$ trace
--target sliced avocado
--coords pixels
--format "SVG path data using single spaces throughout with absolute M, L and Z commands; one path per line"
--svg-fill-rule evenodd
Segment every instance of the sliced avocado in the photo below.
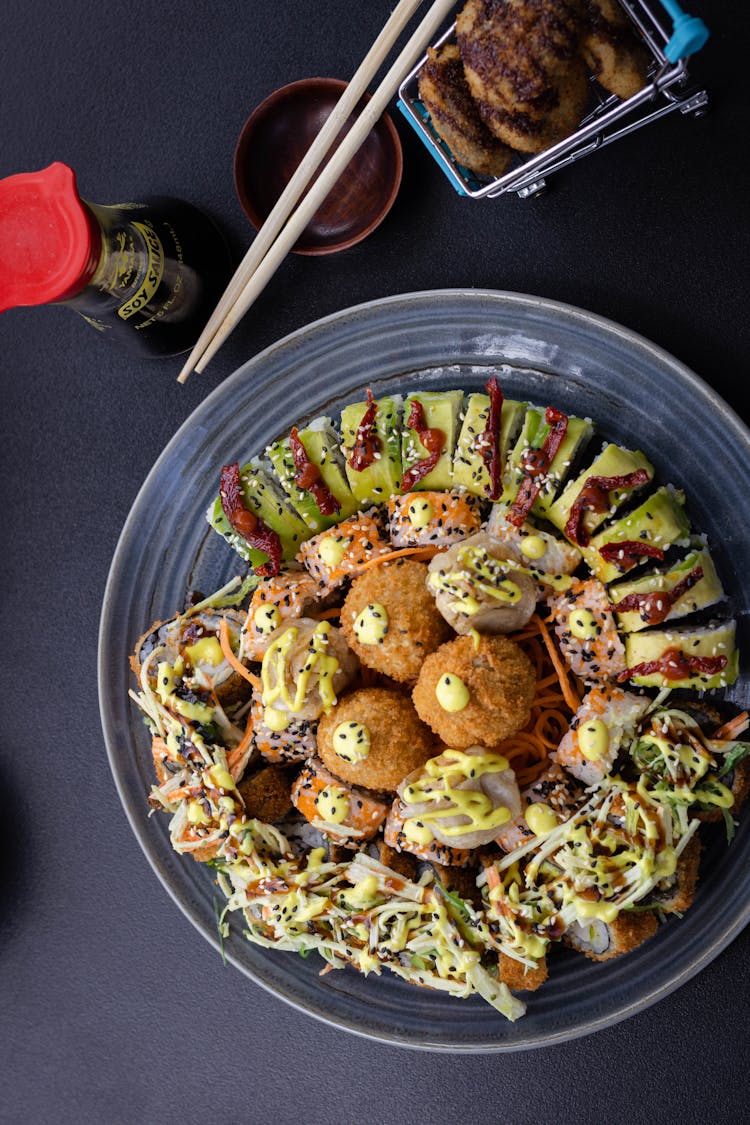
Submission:
M 738 676 L 738 652 L 735 646 L 736 623 L 732 620 L 722 624 L 692 629 L 660 630 L 628 634 L 625 639 L 627 668 L 633 668 L 643 663 L 660 659 L 668 650 L 677 648 L 686 655 L 706 658 L 726 656 L 728 663 L 722 671 L 713 675 L 692 675 L 680 680 L 668 680 L 659 673 L 632 677 L 632 682 L 641 686 L 680 688 L 694 688 L 700 690 L 723 687 L 732 684 Z
M 544 479 L 543 486 L 531 510 L 535 514 L 545 517 L 576 456 L 585 446 L 592 436 L 594 429 L 591 420 L 569 417 L 565 435 Z M 542 447 L 550 429 L 545 420 L 545 410 L 531 407 L 527 410 L 522 429 L 510 457 L 504 477 L 504 490 L 500 501 L 508 506 L 514 501 L 524 477 L 521 465 L 523 455 L 527 449 L 538 449 Z
M 345 407 L 341 414 L 342 451 L 345 459 L 345 471 L 352 493 L 361 508 L 384 503 L 390 496 L 401 492 L 402 463 L 401 458 L 401 414 L 402 400 L 399 396 L 376 399 L 375 431 L 380 441 L 379 456 L 365 469 L 358 471 L 352 468 L 349 461 L 356 439 L 356 432 L 368 407 L 368 402 L 359 402 Z
M 320 510 L 312 494 L 296 485 L 295 477 L 297 472 L 291 448 L 289 436 L 269 447 L 266 451 L 274 467 L 277 476 L 292 505 L 312 531 L 317 533 L 347 517 L 357 510 L 358 505 L 347 483 L 343 458 L 340 451 L 338 436 L 330 420 L 323 417 L 315 420 L 298 434 L 310 461 L 320 469 L 322 480 L 339 503 L 340 509 L 331 515 L 324 515 Z
M 672 545 L 686 539 L 690 530 L 690 524 L 683 507 L 685 500 L 684 493 L 666 486 L 659 489 L 634 511 L 608 526 L 590 541 L 590 545 L 582 550 L 583 557 L 593 574 L 606 584 L 620 577 L 624 572 L 613 563 L 606 561 L 599 553 L 600 548 L 607 544 L 623 541 L 642 541 L 665 551 Z
M 648 594 L 670 592 L 693 571 L 700 566 L 704 575 L 676 601 L 664 621 L 677 619 L 720 602 L 725 596 L 712 559 L 707 548 L 692 550 L 686 557 L 670 569 L 650 573 L 634 581 L 618 583 L 609 588 L 610 599 L 616 604 L 632 594 Z M 637 632 L 647 627 L 638 610 L 628 611 L 616 614 L 620 629 L 629 632 Z
M 453 459 L 453 485 L 462 487 L 483 498 L 487 496 L 490 483 L 490 477 L 484 460 L 476 445 L 486 429 L 490 402 L 488 394 L 475 393 L 470 395 L 467 401 L 464 418 Z M 501 464 L 504 468 L 511 444 L 516 439 L 528 404 L 504 399 L 501 414 L 498 446 Z
M 248 509 L 258 515 L 268 527 L 277 532 L 281 541 L 283 558 L 288 561 L 295 557 L 302 542 L 311 537 L 312 532 L 289 504 L 281 489 L 259 459 L 254 459 L 241 469 L 244 501 Z M 205 514 L 208 522 L 229 544 L 234 550 L 254 568 L 269 560 L 265 552 L 252 547 L 231 528 L 222 509 L 220 497 L 218 495 Z
M 441 430 L 445 436 L 443 448 L 435 467 L 414 486 L 416 490 L 447 491 L 453 487 L 453 454 L 457 439 L 459 414 L 463 404 L 463 391 L 456 390 L 443 392 L 420 392 L 409 395 L 405 401 L 403 414 L 404 424 L 402 447 L 402 458 L 404 474 L 413 464 L 429 455 L 422 444 L 416 431 L 407 426 L 412 401 L 422 405 L 426 427 Z
M 649 476 L 649 482 L 653 479 L 654 469 L 642 451 L 631 451 L 613 444 L 608 444 L 587 469 L 566 487 L 560 496 L 549 508 L 548 518 L 554 526 L 563 531 L 575 503 L 588 480 L 592 477 L 608 477 L 625 476 L 640 469 L 645 469 Z M 609 493 L 609 510 L 602 513 L 586 511 L 583 517 L 583 526 L 590 535 L 630 497 L 634 495 L 637 489 L 615 490 Z

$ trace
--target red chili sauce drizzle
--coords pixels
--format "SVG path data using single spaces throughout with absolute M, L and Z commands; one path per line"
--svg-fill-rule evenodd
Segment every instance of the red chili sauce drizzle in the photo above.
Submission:
M 665 651 L 660 658 L 642 663 L 627 669 L 617 676 L 619 683 L 637 676 L 645 676 L 658 673 L 667 681 L 683 680 L 695 675 L 713 676 L 719 673 L 727 666 L 728 660 L 726 656 L 708 657 L 691 656 L 674 647 Z
M 279 535 L 267 526 L 258 516 L 250 511 L 244 503 L 239 465 L 237 461 L 230 465 L 222 467 L 219 492 L 222 509 L 230 525 L 252 548 L 265 552 L 269 561 L 254 568 L 254 574 L 263 577 L 270 577 L 278 574 L 281 566 L 282 549 Z
M 403 475 L 401 487 L 403 492 L 409 492 L 414 486 L 434 469 L 440 457 L 445 444 L 445 435 L 442 430 L 434 428 L 428 428 L 425 421 L 423 407 L 418 401 L 412 400 L 407 426 L 417 432 L 420 442 L 428 452 L 428 456 L 415 462 Z
M 599 553 L 603 560 L 614 565 L 621 574 L 633 568 L 641 557 L 651 557 L 661 561 L 664 557 L 664 551 L 660 548 L 641 540 L 617 540 L 600 547 Z
M 378 407 L 373 398 L 372 391 L 368 387 L 367 392 L 368 405 L 356 430 L 355 439 L 348 461 L 349 466 L 355 471 L 362 471 L 371 465 L 375 458 L 375 454 L 382 450 L 382 442 L 374 429 L 376 416 Z
M 486 390 L 490 400 L 486 427 L 475 443 L 488 472 L 490 479 L 490 483 L 486 490 L 489 500 L 495 501 L 499 498 L 502 482 L 502 468 L 499 449 L 500 441 L 501 416 L 503 401 L 503 394 L 499 387 L 497 378 L 493 375 L 486 384 Z
M 511 523 L 520 528 L 525 521 L 542 487 L 544 474 L 548 472 L 552 462 L 560 447 L 567 431 L 568 416 L 552 407 L 547 407 L 545 414 L 545 422 L 550 428 L 542 446 L 538 449 L 526 449 L 521 458 L 521 466 L 524 476 L 514 501 L 506 513 L 505 518 Z
M 698 566 L 693 570 L 670 591 L 635 592 L 628 595 L 613 607 L 615 612 L 638 611 L 642 620 L 649 625 L 659 624 L 665 621 L 671 609 L 680 598 L 699 582 L 703 575 L 702 567 Z
M 290 447 L 296 470 L 294 479 L 299 488 L 310 493 L 322 514 L 331 516 L 340 510 L 340 504 L 327 486 L 322 478 L 319 467 L 312 463 L 298 434 L 298 429 L 295 425 L 290 432 Z
M 609 511 L 609 493 L 615 490 L 631 490 L 649 481 L 649 473 L 644 469 L 640 469 L 625 475 L 608 477 L 592 476 L 587 479 L 571 509 L 564 530 L 565 535 L 580 547 L 589 546 L 590 535 L 582 523 L 585 511 L 603 513 Z

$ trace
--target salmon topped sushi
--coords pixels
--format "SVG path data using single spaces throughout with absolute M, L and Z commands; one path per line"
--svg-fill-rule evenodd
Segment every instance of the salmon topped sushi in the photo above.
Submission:
M 320 597 L 318 583 L 307 571 L 299 569 L 284 569 L 280 573 L 261 582 L 254 592 L 248 610 L 247 616 L 242 628 L 240 656 L 250 660 L 261 660 L 270 643 L 271 636 L 279 626 L 285 622 L 306 616 L 316 605 Z
M 650 698 L 613 688 L 592 688 L 585 697 L 553 757 L 557 763 L 586 785 L 595 785 L 610 773 L 625 739 L 630 738 L 650 703 Z
M 551 619 L 564 657 L 574 674 L 587 683 L 604 683 L 615 680 L 627 667 L 625 648 L 616 627 L 612 604 L 602 583 L 598 579 L 593 578 L 583 581 L 574 581 L 569 591 L 550 600 Z
M 535 572 L 540 594 L 543 598 L 556 588 L 564 588 L 565 584 L 558 579 L 573 574 L 583 559 L 577 547 L 537 527 L 529 519 L 519 528 L 505 518 L 500 505 L 493 505 L 486 527 L 487 534 L 508 549 L 508 555 L 517 563 Z M 550 576 L 550 580 L 546 582 L 544 576 Z
M 391 552 L 391 546 L 384 536 L 382 520 L 378 508 L 373 507 L 367 511 L 359 513 L 303 543 L 297 556 L 317 583 L 319 596 L 323 597 L 339 587 L 350 577 L 357 574 L 364 563 Z
M 433 546 L 444 547 L 464 539 L 480 530 L 482 521 L 480 503 L 476 497 L 464 491 L 442 492 L 423 491 L 389 498 L 387 507 L 389 535 L 394 548 Z
M 565 772 L 557 763 L 552 762 L 546 770 L 530 785 L 521 791 L 522 812 L 500 828 L 494 840 L 505 852 L 510 852 L 534 838 L 546 835 L 569 817 L 581 801 L 582 791 L 570 774 Z
M 311 824 L 337 843 L 354 848 L 375 835 L 385 820 L 389 806 L 370 792 L 357 789 L 329 772 L 317 758 L 313 758 L 303 767 L 292 788 L 292 801 L 295 807 Z

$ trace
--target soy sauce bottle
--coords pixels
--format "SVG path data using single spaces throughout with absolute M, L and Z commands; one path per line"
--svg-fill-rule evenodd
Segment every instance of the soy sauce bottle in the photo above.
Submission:
M 174 356 L 192 347 L 222 294 L 232 272 L 229 251 L 220 231 L 204 213 L 182 200 L 160 196 L 111 206 L 92 204 L 79 197 L 74 170 L 59 161 L 38 172 L 16 175 L 0 181 L 0 312 L 16 306 L 59 303 L 73 309 L 105 337 L 142 356 Z

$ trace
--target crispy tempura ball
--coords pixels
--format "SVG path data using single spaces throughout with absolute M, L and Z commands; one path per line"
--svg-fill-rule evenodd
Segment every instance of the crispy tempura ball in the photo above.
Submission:
M 437 611 L 432 597 L 426 587 L 427 568 L 424 564 L 410 560 L 400 559 L 394 562 L 378 565 L 355 579 L 342 609 L 341 626 L 350 647 L 365 665 L 400 682 L 413 683 L 417 679 L 425 657 L 436 650 L 450 634 L 450 629 Z
M 322 717 L 317 734 L 319 756 L 330 771 L 345 781 L 371 789 L 393 791 L 408 774 L 422 766 L 435 752 L 435 741 L 431 732 L 419 719 L 409 698 L 395 691 L 382 688 L 366 688 L 354 692 L 343 699 L 329 714 Z
M 535 692 L 536 676 L 531 662 L 518 646 L 505 636 L 481 636 L 476 644 L 473 637 L 462 636 L 442 646 L 425 660 L 413 693 L 414 704 L 419 715 L 448 746 L 463 749 L 473 745 L 493 747 L 526 726 Z

